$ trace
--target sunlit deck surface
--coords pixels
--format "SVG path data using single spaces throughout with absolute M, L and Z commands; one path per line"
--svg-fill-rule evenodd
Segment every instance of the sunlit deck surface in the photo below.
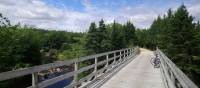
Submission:
M 162 78 L 161 73 L 159 68 L 154 68 L 152 64 L 150 62 L 151 58 L 153 58 L 154 57 L 153 52 L 148 50 L 142 49 L 141 48 L 141 53 L 133 60 L 127 65 L 123 68 L 115 75 L 104 84 L 100 87 L 103 88 L 164 88 L 164 83 L 162 82 Z

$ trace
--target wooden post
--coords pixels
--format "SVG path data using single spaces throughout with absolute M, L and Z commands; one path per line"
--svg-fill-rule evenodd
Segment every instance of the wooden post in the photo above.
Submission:
M 119 58 L 121 64 L 122 61 L 121 54 L 121 50 L 120 52 L 120 60 Z
M 115 67 L 116 63 L 116 52 L 114 52 L 114 63 L 113 61 Z
M 126 58 L 128 55 L 128 48 L 126 51 Z
M 97 77 L 97 65 L 98 61 L 96 60 L 98 60 L 96 56 L 95 59 L 95 66 L 94 70 L 95 74 L 95 80 Z
M 170 77 L 173 84 L 175 85 L 175 80 L 174 75 L 172 71 L 170 71 L 170 76 L 172 77 Z
M 37 71 L 36 73 L 32 73 L 32 85 L 34 88 L 38 88 L 38 84 L 37 86 L 38 82 L 38 76 Z
M 75 83 L 75 85 L 78 81 L 78 61 L 75 61 L 74 66 L 74 78 L 73 83 Z M 73 87 L 76 88 L 77 88 L 77 84 L 76 86 Z
M 124 61 L 126 61 L 126 50 L 124 50 Z
M 109 64 L 108 59 L 109 61 L 109 55 L 107 53 L 106 58 L 106 66 L 107 68 Z
M 134 54 L 133 53 L 133 49 L 131 47 L 130 51 L 130 55 Z
M 124 63 L 125 59 L 125 50 L 123 50 L 122 60 Z
M 130 49 L 126 50 L 128 51 L 128 58 L 130 55 Z M 129 59 L 131 59 L 130 57 Z

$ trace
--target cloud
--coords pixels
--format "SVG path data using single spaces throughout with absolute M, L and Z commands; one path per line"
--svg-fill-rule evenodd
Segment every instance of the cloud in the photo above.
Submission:
M 85 25 L 79 25 L 82 24 L 78 22 L 90 23 L 82 20 L 87 20 L 88 15 L 84 13 L 77 12 L 68 10 L 64 10 L 53 7 L 50 7 L 40 0 L 19 0 L 17 4 L 14 0 L 1 0 L 0 7 L 1 8 L 0 11 L 4 15 L 11 19 L 14 25 L 15 24 L 19 22 L 23 24 L 35 25 L 36 26 L 42 28 L 49 28 L 53 29 L 54 28 L 64 30 L 79 31 L 83 31 L 82 29 L 87 27 L 82 27 Z
M 18 0 L 16 4 L 16 0 L 1 0 L 0 7 L 0 12 L 7 17 L 11 19 L 12 23 L 15 24 L 19 22 L 23 24 L 35 25 L 36 26 L 41 28 L 65 30 L 77 32 L 84 32 L 88 29 L 91 22 L 97 22 L 103 18 L 104 19 L 106 23 L 111 23 L 115 20 L 120 23 L 125 23 L 129 20 L 134 23 L 137 27 L 141 28 L 145 28 L 149 27 L 153 20 L 159 15 L 163 15 L 167 11 L 168 7 L 174 8 L 178 8 L 177 3 L 167 6 L 162 6 L 159 8 L 153 7 L 152 8 L 150 3 L 146 3 L 135 5 L 131 5 L 123 3 L 121 4 L 124 4 L 118 7 L 119 8 L 109 7 L 110 2 L 105 2 L 108 0 L 103 0 L 101 4 L 97 3 L 95 4 L 90 0 L 80 0 L 80 3 L 84 6 L 83 11 L 79 11 L 73 10 L 68 8 L 65 4 L 57 2 L 62 8 L 58 8 L 48 4 L 43 1 L 45 0 Z M 198 4 L 193 5 L 189 4 L 188 7 L 189 12 L 197 18 L 199 19 L 200 15 L 200 5 Z M 114 4 L 112 5 L 117 5 L 116 2 L 111 0 Z
M 128 6 L 121 9 L 120 12 L 120 13 L 124 13 L 120 15 L 122 15 L 122 16 L 126 17 L 126 21 L 129 20 L 135 24 L 133 25 L 135 25 L 140 28 L 148 28 L 153 21 L 159 14 L 163 14 L 163 12 L 161 11 L 156 11 L 152 9 L 147 8 L 142 5 L 138 5 L 140 6 L 134 7 Z M 160 13 L 157 13 L 158 12 Z
M 196 5 L 190 6 L 188 9 L 191 15 L 195 17 L 195 20 L 200 20 L 200 5 L 198 4 Z

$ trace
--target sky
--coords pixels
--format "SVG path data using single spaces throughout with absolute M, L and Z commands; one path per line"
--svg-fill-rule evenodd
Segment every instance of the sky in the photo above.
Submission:
M 190 15 L 194 16 L 195 20 L 200 20 L 200 0 L 0 0 L 0 13 L 3 13 L 2 14 L 10 19 L 12 24 L 16 24 L 20 22 L 23 26 L 25 24 L 41 28 L 52 30 L 63 30 L 75 32 L 86 32 L 88 29 L 91 22 L 95 22 L 97 23 L 102 19 L 104 19 L 105 23 L 112 23 L 114 20 L 118 22 L 123 24 L 127 22 L 127 21 L 131 21 L 137 28 L 149 28 L 154 19 L 159 15 L 165 15 L 167 11 L 170 7 L 174 10 L 176 10 L 180 5 L 184 3 L 189 11 Z

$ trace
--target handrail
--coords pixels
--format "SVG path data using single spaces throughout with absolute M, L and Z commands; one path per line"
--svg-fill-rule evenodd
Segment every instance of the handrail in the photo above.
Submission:
M 161 50 L 157 49 L 155 53 L 158 54 L 161 61 L 161 71 L 164 83 L 166 88 L 198 88 L 197 85 L 194 84 L 180 69 L 165 55 Z
M 103 73 L 104 69 L 105 70 L 113 69 L 114 66 L 117 66 L 117 64 L 125 62 L 128 58 L 126 57 L 132 56 L 138 54 L 139 50 L 140 49 L 137 47 L 133 48 L 129 48 L 118 50 L 102 53 L 79 58 L 58 62 L 47 64 L 32 67 L 20 69 L 17 70 L 0 73 L 0 81 L 2 81 L 6 80 L 23 76 L 32 74 L 32 86 L 28 87 L 31 88 L 39 88 L 46 87 L 59 81 L 63 80 L 67 78 L 72 77 L 74 78 L 72 83 L 68 86 L 76 87 L 81 84 L 81 82 L 85 81 L 86 80 L 90 80 L 94 75 L 96 79 L 96 77 L 99 76 L 98 73 Z M 65 66 L 66 65 L 74 65 L 74 70 L 65 74 L 40 82 L 38 80 L 38 74 L 39 72 L 53 68 L 56 68 L 61 66 Z M 94 68 L 94 72 L 93 72 L 87 76 L 78 80 L 78 74 L 93 68 Z M 94 59 L 94 64 L 80 68 L 78 68 L 78 64 L 81 62 L 89 60 L 91 60 Z M 102 57 L 100 56 L 106 56 L 106 59 L 102 61 L 98 61 L 98 57 Z M 97 70 L 98 65 L 99 66 L 103 64 L 106 64 L 103 69 Z M 115 60 L 111 63 L 113 64 L 108 64 L 110 60 Z M 114 56 L 110 58 L 109 57 L 110 54 L 114 54 Z M 120 53 L 120 55 L 116 55 L 116 53 Z M 120 58 L 118 61 L 115 59 Z

